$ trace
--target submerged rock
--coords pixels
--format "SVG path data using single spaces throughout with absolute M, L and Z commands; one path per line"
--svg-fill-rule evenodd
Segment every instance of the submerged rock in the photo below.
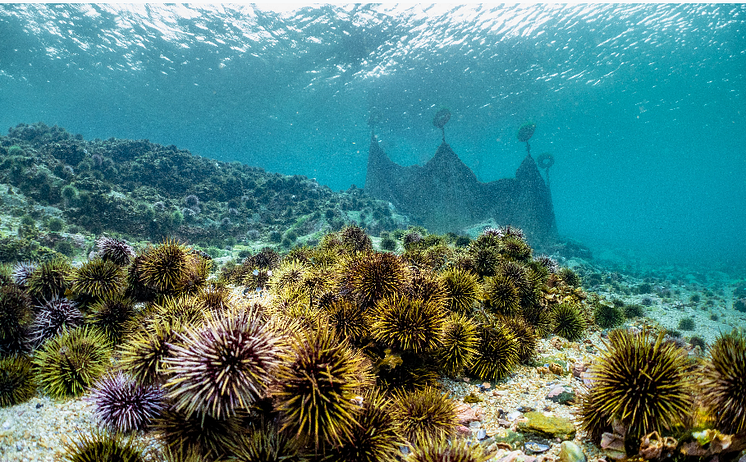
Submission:
M 540 412 L 533 411 L 525 414 L 525 420 L 518 422 L 518 431 L 525 433 L 537 434 L 549 438 L 558 438 L 565 440 L 574 438 L 576 431 L 574 424 L 570 420 L 559 417 L 548 416 Z

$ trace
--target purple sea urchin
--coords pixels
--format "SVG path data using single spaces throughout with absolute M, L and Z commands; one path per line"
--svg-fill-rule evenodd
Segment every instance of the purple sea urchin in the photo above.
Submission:
M 14 281 L 19 287 L 24 288 L 26 287 L 29 279 L 37 267 L 36 263 L 28 262 L 18 262 L 13 268 L 12 276 Z
M 96 242 L 99 257 L 105 261 L 111 261 L 120 266 L 125 266 L 129 264 L 131 260 L 135 258 L 135 253 L 133 248 L 126 241 L 105 236 L 101 236 Z
M 65 298 L 59 298 L 55 297 L 37 308 L 38 313 L 34 321 L 31 326 L 30 339 L 34 346 L 38 346 L 46 340 L 52 338 L 60 333 L 65 329 L 72 329 L 83 325 L 84 320 L 82 312 L 78 308 L 76 303 Z
M 134 431 L 146 429 L 154 419 L 160 415 L 165 409 L 164 392 L 157 386 L 139 384 L 119 370 L 100 379 L 92 388 L 88 399 L 94 404 L 94 414 L 100 422 L 114 432 L 128 433 Z
M 247 409 L 255 401 L 264 395 L 278 362 L 277 340 L 272 331 L 264 328 L 259 314 L 254 312 L 243 312 L 239 314 L 208 321 L 203 327 L 185 332 L 179 336 L 178 342 L 169 345 L 171 352 L 165 360 L 170 380 L 165 384 L 168 397 L 174 401 L 176 409 L 190 416 L 195 413 L 220 419 L 234 415 L 238 409 Z

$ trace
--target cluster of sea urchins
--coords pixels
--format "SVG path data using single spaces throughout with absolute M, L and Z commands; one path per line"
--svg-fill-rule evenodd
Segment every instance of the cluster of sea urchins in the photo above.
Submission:
M 454 441 L 456 418 L 454 404 L 438 387 L 438 377 L 468 375 L 489 380 L 503 380 L 519 363 L 531 361 L 538 337 L 554 334 L 577 340 L 594 317 L 581 289 L 566 283 L 551 258 L 535 258 L 519 229 L 489 229 L 469 243 L 416 230 L 419 239 L 408 239 L 404 254 L 376 251 L 362 228 L 350 227 L 325 237 L 319 246 L 294 248 L 283 258 L 268 247 L 210 277 L 210 258 L 172 239 L 134 252 L 126 243 L 108 238 L 99 241 L 99 253 L 76 269 L 64 261 L 18 266 L 17 277 L 4 280 L 0 293 L 0 339 L 4 356 L 0 403 L 11 405 L 27 399 L 37 386 L 55 398 L 85 395 L 92 403 L 101 430 L 90 431 L 69 449 L 71 460 L 90 460 L 110 454 L 138 454 L 140 447 L 120 435 L 153 431 L 173 460 L 282 460 L 305 457 L 350 461 L 397 461 L 402 445 L 409 445 L 416 461 L 450 456 L 479 461 L 483 456 Z M 614 418 L 624 422 L 634 435 L 678 424 L 684 417 L 666 410 L 686 407 L 683 391 L 647 399 L 639 389 L 625 387 L 624 369 L 642 348 L 662 365 L 639 364 L 654 381 L 679 366 L 680 357 L 669 344 L 619 333 L 608 340 L 621 360 L 606 358 L 597 377 L 604 386 L 591 391 L 584 402 L 588 417 L 595 408 L 595 422 L 586 425 L 593 435 L 607 430 Z M 741 430 L 738 375 L 743 340 L 728 338 L 712 348 L 713 364 L 705 376 L 720 392 L 707 405 L 716 410 L 719 429 Z M 104 375 L 111 365 L 113 351 L 115 369 Z

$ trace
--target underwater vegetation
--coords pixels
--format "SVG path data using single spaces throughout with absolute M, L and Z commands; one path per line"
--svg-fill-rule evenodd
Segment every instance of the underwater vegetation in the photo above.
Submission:
M 145 239 L 155 241 L 170 238 L 218 248 L 270 238 L 276 234 L 285 249 L 292 247 L 298 238 L 316 240 L 326 232 L 342 229 L 346 224 L 356 224 L 374 234 L 397 228 L 406 219 L 393 213 L 387 203 L 370 198 L 353 186 L 349 191 L 337 193 L 303 176 L 283 176 L 238 163 L 221 162 L 201 157 L 175 147 L 158 145 L 145 140 L 86 140 L 59 127 L 37 123 L 32 125 L 22 124 L 9 129 L 8 135 L 0 138 L 0 183 L 9 185 L 25 197 L 26 206 L 14 205 L 11 213 L 21 215 L 32 213 L 27 224 L 19 227 L 19 236 L 0 243 L 0 260 L 31 259 L 50 255 L 80 252 L 79 244 L 68 237 L 79 230 L 98 235 L 105 232 L 123 236 L 131 240 Z M 102 258 L 123 265 L 132 255 L 131 249 L 118 245 L 119 237 L 105 237 L 100 246 Z M 49 216 L 39 207 L 58 209 L 57 215 Z M 36 221 L 46 221 L 48 234 L 35 225 Z

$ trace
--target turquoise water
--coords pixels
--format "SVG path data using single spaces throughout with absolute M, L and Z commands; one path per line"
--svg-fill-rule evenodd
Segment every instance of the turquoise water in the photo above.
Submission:
M 526 152 L 515 136 L 519 125 L 530 119 L 538 125 L 531 143 L 533 153 L 551 152 L 557 161 L 549 172 L 559 233 L 601 250 L 610 248 L 627 258 L 667 264 L 692 264 L 717 269 L 742 269 L 746 260 L 746 37 L 745 5 L 540 5 L 394 8 L 390 6 L 304 7 L 275 11 L 236 6 L 6 4 L 0 9 L 0 128 L 41 121 L 90 138 L 143 138 L 221 160 L 235 160 L 287 174 L 304 174 L 338 190 L 364 184 L 370 129 L 366 123 L 372 109 L 382 115 L 376 131 L 389 157 L 404 165 L 423 163 L 434 154 L 441 137 L 431 120 L 443 105 L 454 114 L 445 131 L 450 146 L 483 182 L 513 175 Z

